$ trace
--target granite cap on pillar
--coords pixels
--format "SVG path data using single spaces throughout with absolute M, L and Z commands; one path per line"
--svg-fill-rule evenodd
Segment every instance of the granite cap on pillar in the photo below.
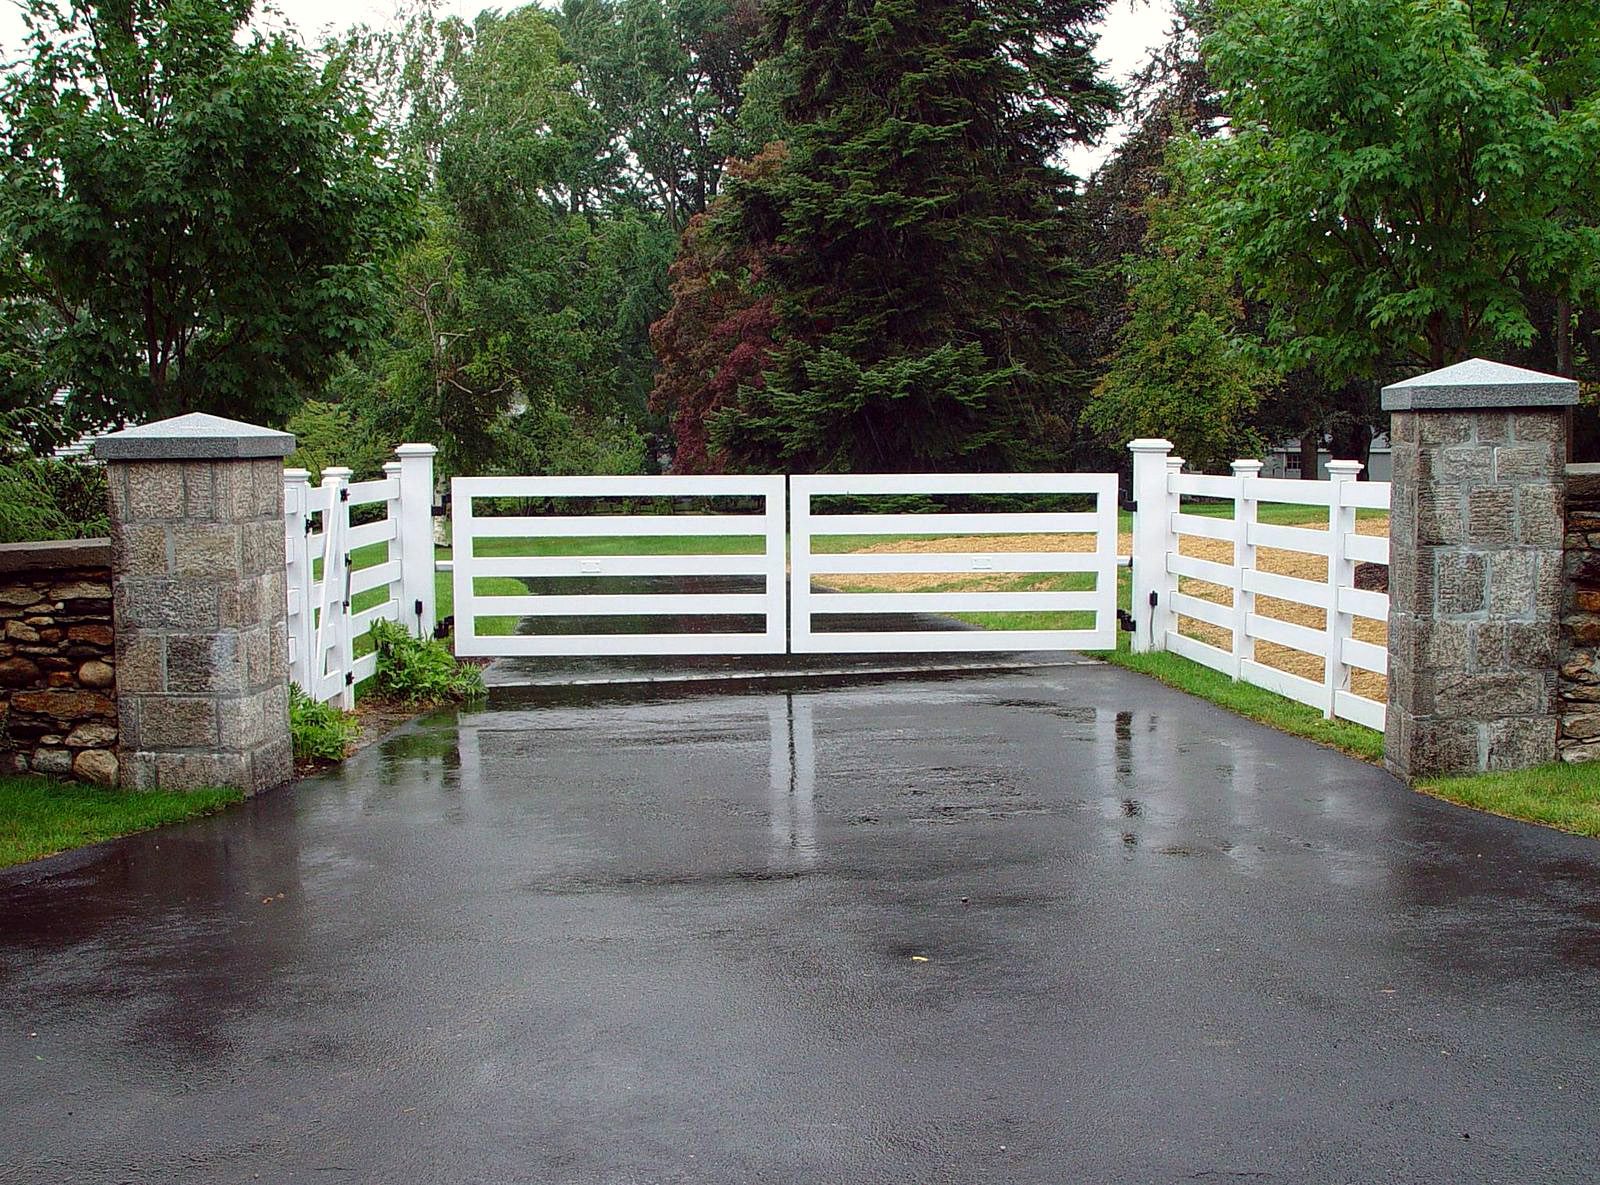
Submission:
M 1473 359 L 1386 386 L 1382 389 L 1381 403 L 1384 411 L 1483 410 L 1527 408 L 1562 408 L 1578 403 L 1579 385 L 1575 380 L 1482 359 Z
M 103 461 L 161 461 L 284 458 L 295 450 L 296 440 L 293 434 L 204 413 L 190 413 L 184 415 L 126 429 L 101 437 L 94 444 L 95 457 Z

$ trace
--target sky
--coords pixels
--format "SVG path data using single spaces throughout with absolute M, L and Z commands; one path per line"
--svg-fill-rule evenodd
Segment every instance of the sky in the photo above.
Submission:
M 1117 82 L 1124 81 L 1142 62 L 1150 49 L 1161 43 L 1171 18 L 1170 0 L 1114 0 L 1101 30 L 1098 56 Z M 307 41 L 319 40 L 318 33 L 337 32 L 359 22 L 377 26 L 391 21 L 396 7 L 391 0 L 269 0 L 288 23 L 299 29 Z M 21 46 L 22 25 L 13 0 L 0 0 L 0 46 L 8 57 Z M 1099 147 L 1075 150 L 1066 157 L 1071 168 L 1081 176 L 1086 176 L 1105 158 L 1120 136 L 1115 132 Z M 467 17 L 474 16 L 489 0 L 441 0 L 441 11 Z M 275 29 L 282 22 L 270 16 L 260 16 L 257 23 Z M 501 2 L 500 8 L 514 7 L 514 3 Z

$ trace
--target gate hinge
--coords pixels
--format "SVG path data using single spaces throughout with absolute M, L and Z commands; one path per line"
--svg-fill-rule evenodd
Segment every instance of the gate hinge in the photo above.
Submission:
M 345 674 L 345 684 L 348 686 L 354 684 L 354 676 L 353 672 L 347 671 Z
M 1152 590 L 1149 595 L 1149 604 L 1152 609 L 1156 607 L 1159 600 L 1158 593 L 1154 590 Z
M 340 502 L 348 502 L 350 497 L 350 492 L 348 487 L 340 488 Z

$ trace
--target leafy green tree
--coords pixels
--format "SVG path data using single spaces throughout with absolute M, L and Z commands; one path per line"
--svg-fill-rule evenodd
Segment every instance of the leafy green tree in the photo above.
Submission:
M 1086 423 L 1121 446 L 1135 437 L 1167 437 L 1194 469 L 1224 470 L 1232 459 L 1258 455 L 1263 443 L 1253 424 L 1257 407 L 1276 377 L 1261 360 L 1259 346 L 1247 329 L 1244 304 L 1225 262 L 1200 239 L 1173 234 L 1169 228 L 1182 214 L 1181 197 L 1154 202 L 1146 254 L 1131 259 L 1130 316 L 1119 333 L 1116 353 L 1085 414 Z
M 742 80 L 754 64 L 753 48 L 760 21 L 757 0 L 564 0 L 558 24 L 578 72 L 580 88 L 609 134 L 606 149 L 619 177 L 641 204 L 659 211 L 676 234 L 715 197 L 733 143 L 732 130 L 742 99 Z
M 364 98 L 337 57 L 317 66 L 290 40 L 251 33 L 247 0 L 135 0 L 107 7 L 83 1 L 29 0 L 27 56 L 0 80 L 0 243 L 0 319 L 28 328 L 7 341 L 13 398 L 41 404 L 63 389 L 78 421 L 100 423 L 202 410 L 279 424 L 328 378 L 341 353 L 370 343 L 383 328 L 383 262 L 411 234 L 410 202 L 372 128 Z
M 1285 369 L 1314 366 L 1335 385 L 1398 366 L 1440 366 L 1476 353 L 1532 352 L 1560 370 L 1573 366 L 1572 326 L 1579 312 L 1600 302 L 1600 74 L 1600 5 L 1553 0 L 1476 4 L 1445 0 L 1215 0 L 1215 27 L 1203 44 L 1207 63 L 1231 122 L 1231 135 L 1192 145 L 1183 163 L 1189 191 L 1249 292 L 1270 309 L 1270 334 Z
M 746 384 L 736 404 L 716 413 L 710 431 L 713 449 L 738 466 L 831 470 L 1025 466 L 1055 462 L 1070 441 L 1088 383 L 1084 367 L 1068 346 L 1062 322 L 1082 308 L 1088 289 L 1073 179 L 1053 162 L 1063 147 L 1099 134 L 1115 96 L 1097 77 L 1088 26 L 1103 10 L 1103 0 L 1007 0 L 978 7 L 953 0 L 773 0 L 773 45 L 782 47 L 789 160 L 775 175 L 728 182 L 729 212 L 719 223 L 748 242 L 776 244 L 762 285 L 775 297 L 775 349 L 760 381 Z

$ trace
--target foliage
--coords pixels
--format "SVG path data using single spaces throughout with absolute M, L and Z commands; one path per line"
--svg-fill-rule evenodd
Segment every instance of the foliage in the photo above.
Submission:
M 354 716 L 329 704 L 320 702 L 307 695 L 298 685 L 290 683 L 289 721 L 294 755 L 299 760 L 339 761 L 347 755 L 359 732 L 359 725 Z
M 1064 146 L 1098 135 L 1114 96 L 1096 78 L 1088 25 L 1103 10 L 1102 0 L 1015 1 L 976 8 L 949 0 L 882 0 L 874 4 L 774 0 L 772 44 L 781 50 L 788 155 L 781 168 L 724 180 L 728 204 L 712 223 L 730 259 L 748 269 L 747 251 L 763 257 L 757 291 L 773 296 L 773 346 L 759 379 L 745 383 L 731 405 L 719 393 L 675 396 L 677 410 L 709 407 L 711 451 L 738 467 L 824 469 L 1027 466 L 1060 456 L 1087 382 L 1063 335 L 1063 322 L 1081 311 L 1086 289 L 1072 179 L 1051 162 Z M 727 355 L 751 345 L 749 333 L 727 334 Z M 691 364 L 709 379 L 726 365 L 701 357 Z M 745 295 L 722 303 L 735 313 L 758 307 Z
M 1174 199 L 1155 201 L 1146 254 L 1131 261 L 1130 317 L 1118 334 L 1116 353 L 1086 412 L 1085 422 L 1121 446 L 1136 437 L 1167 437 L 1196 470 L 1224 470 L 1232 459 L 1259 455 L 1263 443 L 1251 425 L 1259 401 L 1275 377 L 1260 360 L 1256 345 L 1245 330 L 1245 310 L 1226 264 L 1204 239 L 1184 239 L 1165 233 L 1179 213 Z
M 27 56 L 0 80 L 0 242 L 0 321 L 27 327 L 8 342 L 14 387 L 36 406 L 64 389 L 77 421 L 96 424 L 203 410 L 278 424 L 328 376 L 339 352 L 366 344 L 381 330 L 382 266 L 391 248 L 411 233 L 407 199 L 371 127 L 364 99 L 337 57 L 317 67 L 291 40 L 248 31 L 249 4 L 217 0 L 138 0 L 106 8 L 81 0 L 26 0 Z
M 370 77 L 396 67 L 404 89 L 382 101 L 425 196 L 426 234 L 396 259 L 391 290 L 392 331 L 383 346 L 341 382 L 356 419 L 386 443 L 425 438 L 441 445 L 439 467 L 444 474 L 511 468 L 553 473 L 590 463 L 636 470 L 646 462 L 642 427 L 651 379 L 648 327 L 661 310 L 673 240 L 672 230 L 631 179 L 600 112 L 581 88 L 552 14 L 530 7 L 506 13 L 484 12 L 471 24 L 421 11 L 397 34 L 363 33 L 353 41 Z M 594 19 L 623 19 L 612 6 L 583 10 Z
M 244 799 L 240 790 L 221 788 L 178 792 L 108 789 L 38 777 L 0 776 L 0 868 L 153 828 L 213 814 Z
M 378 657 L 374 685 L 376 692 L 412 702 L 458 701 L 483 696 L 485 689 L 481 671 L 475 666 L 459 664 L 443 642 L 433 638 L 417 639 L 401 624 L 380 619 L 373 622 L 370 635 Z
M 313 400 L 301 405 L 284 427 L 296 437 L 296 448 L 285 464 L 309 470 L 313 485 L 321 480 L 321 471 L 327 466 L 343 466 L 353 470 L 355 480 L 369 479 L 379 475 L 392 450 L 385 442 L 366 429 L 349 405 Z
M 671 303 L 665 315 L 650 328 L 657 359 L 656 383 L 651 393 L 651 410 L 668 416 L 675 443 L 674 470 L 681 473 L 717 472 L 726 466 L 724 454 L 713 452 L 708 429 L 720 412 L 736 406 L 741 386 L 759 387 L 771 351 L 776 320 L 771 295 L 760 290 L 775 245 L 770 241 L 755 242 L 721 230 L 716 220 L 730 214 L 730 203 L 725 199 L 691 220 L 669 273 Z M 775 175 L 787 154 L 783 143 L 773 143 L 750 162 L 730 161 L 730 175 L 738 180 L 755 181 Z
M 677 234 L 715 198 L 732 144 L 733 127 L 741 104 L 743 79 L 754 63 L 753 49 L 760 22 L 757 0 L 565 0 L 557 23 L 577 70 L 581 88 L 608 138 L 603 148 L 621 192 L 660 211 L 668 227 Z
M 1600 6 L 1548 0 L 1488 5 L 1407 0 L 1215 0 L 1215 28 L 1204 41 L 1206 64 L 1221 92 L 1233 134 L 1189 145 L 1181 167 L 1208 233 L 1223 245 L 1247 290 L 1270 307 L 1270 334 L 1286 370 L 1314 365 L 1336 384 L 1404 361 L 1440 366 L 1474 354 L 1540 348 L 1532 360 L 1570 368 L 1574 311 L 1595 305 L 1600 291 L 1600 95 Z
M 92 462 L 40 456 L 29 441 L 38 425 L 20 409 L 0 413 L 0 543 L 7 543 L 106 536 L 109 532 L 107 487 L 104 467 Z

